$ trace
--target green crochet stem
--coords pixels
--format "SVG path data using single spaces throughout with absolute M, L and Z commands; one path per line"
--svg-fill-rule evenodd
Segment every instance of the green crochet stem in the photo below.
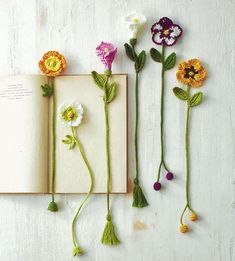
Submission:
M 48 206 L 48 210 L 54 212 L 58 211 L 58 208 L 54 198 L 55 190 L 55 173 L 56 155 L 56 137 L 55 133 L 56 123 L 56 94 L 54 86 L 54 79 L 53 77 L 49 77 L 49 84 L 53 89 L 53 93 L 50 100 L 51 100 L 52 106 L 52 110 L 51 137 L 52 141 L 51 142 L 51 201 Z
M 190 106 L 190 99 L 188 99 L 187 102 L 186 122 L 185 137 L 185 147 L 186 165 L 186 204 L 182 212 L 180 219 L 180 223 L 183 224 L 183 217 L 187 208 L 193 212 L 194 212 L 191 207 L 190 205 L 189 190 L 189 124 Z M 189 98 L 190 96 L 190 88 L 191 87 L 187 86 L 187 90 L 186 91 Z
M 148 206 L 148 203 L 144 194 L 139 184 L 139 164 L 138 157 L 139 159 L 138 152 L 138 137 L 139 117 L 139 97 L 138 90 L 139 80 L 139 76 L 138 72 L 136 72 L 135 89 L 135 100 L 136 112 L 135 131 L 135 150 L 136 170 L 136 175 L 134 180 L 133 197 L 133 202 L 132 206 L 134 207 L 141 208 Z
M 73 256 L 85 254 L 84 253 L 84 252 L 80 246 L 78 244 L 75 235 L 75 223 L 81 210 L 83 206 L 86 202 L 91 194 L 91 193 L 93 189 L 93 175 L 94 177 L 92 170 L 86 157 L 85 153 L 81 144 L 76 136 L 75 129 L 74 127 L 71 127 L 72 131 L 73 137 L 80 152 L 83 160 L 87 168 L 90 179 L 90 185 L 89 190 L 86 196 L 80 205 L 73 219 L 72 224 L 72 238 L 74 247 L 73 250 Z
M 136 73 L 135 88 L 135 99 L 136 113 L 135 130 L 135 151 L 136 167 L 136 172 L 135 181 L 138 182 L 139 182 L 139 170 L 138 153 L 138 132 L 139 112 L 138 105 L 139 101 L 138 94 L 138 83 L 139 75 L 140 74 Z
M 111 175 L 110 158 L 110 151 L 109 134 L 109 114 L 108 105 L 105 101 L 104 103 L 105 118 L 106 132 L 106 163 L 107 179 L 106 188 L 107 196 L 106 201 L 107 199 L 107 205 L 106 203 L 107 209 L 107 213 L 110 213 L 110 199 Z M 109 76 L 107 76 L 105 83 L 104 91 L 105 89 L 105 96 L 106 94 L 106 88 L 109 78 Z
M 106 78 L 104 86 L 105 97 L 104 102 L 105 120 L 106 130 L 106 158 L 107 178 L 107 191 L 106 195 L 107 199 L 107 208 L 106 225 L 101 239 L 101 243 L 108 245 L 116 245 L 120 243 L 116 235 L 114 227 L 112 220 L 110 208 L 110 198 L 111 178 L 110 155 L 110 148 L 109 127 L 109 113 L 107 99 L 107 91 L 108 81 L 110 76 L 110 72 L 108 71 L 107 70 L 106 77 Z
M 161 101 L 160 118 L 161 118 L 160 123 L 160 132 L 161 142 L 160 140 L 161 148 L 161 158 L 160 163 L 158 169 L 157 182 L 159 182 L 161 173 L 161 167 L 163 166 L 168 173 L 169 171 L 169 170 L 165 163 L 164 154 L 164 100 L 165 82 L 165 71 L 164 67 L 165 57 L 165 47 L 163 44 L 162 48 L 161 61 L 162 65 L 161 76 Z
M 148 206 L 148 203 L 140 185 L 139 176 L 139 165 L 138 144 L 138 138 L 139 118 L 139 71 L 137 70 L 138 66 L 137 57 L 138 59 L 138 57 L 135 51 L 135 46 L 137 43 L 137 39 L 130 39 L 130 43 L 132 50 L 132 55 L 134 62 L 136 74 L 135 75 L 135 109 L 136 113 L 135 126 L 135 152 L 136 170 L 136 174 L 134 180 L 133 197 L 133 201 L 132 205 L 133 207 L 142 208 Z

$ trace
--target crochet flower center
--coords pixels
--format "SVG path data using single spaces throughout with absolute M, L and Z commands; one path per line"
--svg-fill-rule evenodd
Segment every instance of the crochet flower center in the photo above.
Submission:
M 163 31 L 163 34 L 166 36 L 168 36 L 170 32 L 170 31 L 171 30 L 167 29 Z
M 139 23 L 139 19 L 138 18 L 134 18 L 133 21 L 133 22 L 138 23 Z
M 74 120 L 76 120 L 78 116 L 76 111 L 73 107 L 69 107 L 65 109 L 62 113 L 62 118 L 67 122 Z
M 61 66 L 61 62 L 59 58 L 55 56 L 51 56 L 45 60 L 45 66 L 48 70 L 53 71 L 57 71 L 59 70 Z
M 104 48 L 104 52 L 105 54 L 109 52 L 109 50 L 106 46 L 106 48 Z
M 198 73 L 192 65 L 190 68 L 185 68 L 185 77 L 188 78 L 193 78 L 194 80 L 194 77 L 197 73 L 198 75 Z

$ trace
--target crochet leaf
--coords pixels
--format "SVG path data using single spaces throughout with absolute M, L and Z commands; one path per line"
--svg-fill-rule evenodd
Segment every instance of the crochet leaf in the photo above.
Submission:
M 199 93 L 194 94 L 190 100 L 190 107 L 192 107 L 196 106 L 200 104 L 202 100 L 203 94 L 202 92 L 197 92 Z
M 137 73 L 138 73 L 143 69 L 145 62 L 146 58 L 146 54 L 144 50 L 142 51 L 141 52 L 138 56 L 135 64 L 135 67 Z
M 92 71 L 92 76 L 94 81 L 99 88 L 103 89 L 105 84 L 105 78 L 101 75 L 96 72 L 97 71 Z
M 114 82 L 112 83 L 111 84 L 107 90 L 106 97 L 106 103 L 110 103 L 115 97 L 116 93 L 116 83 Z
M 73 136 L 69 135 L 66 135 L 66 139 L 64 139 L 61 141 L 65 144 L 69 145 L 69 148 L 70 150 L 74 148 L 76 144 L 76 141 Z
M 175 96 L 181 100 L 188 100 L 189 97 L 188 96 L 187 92 L 182 89 L 178 87 L 174 87 L 176 88 L 173 88 L 173 93 L 174 91 Z
M 157 49 L 153 48 L 151 48 L 150 51 L 150 55 L 152 59 L 156 62 L 157 62 L 161 63 L 162 59 L 161 54 Z
M 43 93 L 44 98 L 45 97 L 49 97 L 53 95 L 54 89 L 53 91 L 53 86 L 47 85 L 49 84 L 43 84 L 45 85 L 41 85 L 41 86 Z
M 126 53 L 127 57 L 128 56 L 130 60 L 135 61 L 135 60 L 137 56 L 135 52 L 131 46 L 129 44 L 125 43 L 124 45 Z
M 165 71 L 173 68 L 176 62 L 176 52 L 175 54 L 174 52 L 170 54 L 166 59 L 164 63 L 164 69 Z

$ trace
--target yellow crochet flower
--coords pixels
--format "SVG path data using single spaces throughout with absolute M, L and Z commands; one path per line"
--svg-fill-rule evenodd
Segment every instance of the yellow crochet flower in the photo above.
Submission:
M 181 62 L 178 66 L 178 70 L 176 74 L 178 81 L 182 83 L 196 88 L 201 86 L 207 75 L 207 73 L 205 69 L 201 63 L 200 60 L 196 59 L 189 59 L 191 60 Z
M 59 53 L 60 52 L 54 51 L 49 51 L 43 55 L 42 60 L 39 61 L 39 67 L 41 70 L 45 75 L 54 77 L 58 75 L 66 68 L 67 64 L 64 56 Z

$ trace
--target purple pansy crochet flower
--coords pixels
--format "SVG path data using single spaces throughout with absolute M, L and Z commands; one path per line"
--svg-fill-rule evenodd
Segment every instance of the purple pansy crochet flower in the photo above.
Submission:
M 117 50 L 117 49 L 112 43 L 104 42 L 103 41 L 97 46 L 96 51 L 97 55 L 99 56 L 102 62 L 105 66 L 106 69 L 111 70 L 112 64 L 116 54 Z
M 163 17 L 151 27 L 152 38 L 153 42 L 159 45 L 170 46 L 174 45 L 179 37 L 180 37 L 183 31 L 182 28 L 178 25 L 177 24 L 173 24 L 172 20 L 166 17 Z

